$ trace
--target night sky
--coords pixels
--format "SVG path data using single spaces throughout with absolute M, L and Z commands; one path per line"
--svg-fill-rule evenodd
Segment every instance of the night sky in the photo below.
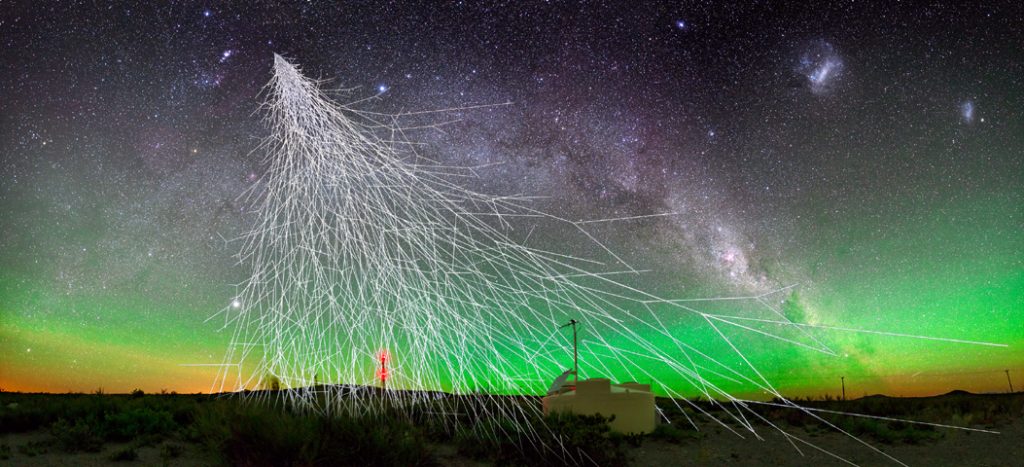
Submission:
M 50 6 L 25 2 L 0 8 L 2 71 L 0 78 L 0 388 L 47 391 L 208 390 L 214 370 L 181 364 L 218 363 L 230 338 L 205 319 L 230 303 L 246 273 L 234 256 L 251 219 L 241 195 L 265 170 L 255 148 L 268 132 L 259 119 L 260 90 L 270 77 L 275 52 L 333 88 L 349 89 L 338 97 L 379 113 L 510 104 L 427 115 L 410 123 L 445 123 L 416 133 L 424 154 L 450 165 L 488 165 L 467 186 L 493 194 L 537 196 L 536 207 L 572 220 L 676 213 L 672 216 L 596 226 L 593 232 L 644 274 L 632 283 L 664 296 L 686 298 L 758 294 L 799 283 L 789 310 L 804 322 L 1008 344 L 1002 349 L 838 332 L 821 333 L 844 353 L 841 358 L 813 355 L 750 335 L 753 355 L 784 393 L 834 393 L 841 374 L 852 393 L 931 394 L 955 389 L 1005 391 L 1005 368 L 1024 386 L 1024 10 L 1010 2 L 982 2 L 971 7 L 897 5 L 785 6 L 690 2 L 647 6 L 632 2 L 413 5 L 409 3 L 326 6 L 272 2 L 262 7 L 168 1 L 108 6 L 91 2 Z M 601 252 L 542 224 L 534 235 L 547 247 L 597 257 Z

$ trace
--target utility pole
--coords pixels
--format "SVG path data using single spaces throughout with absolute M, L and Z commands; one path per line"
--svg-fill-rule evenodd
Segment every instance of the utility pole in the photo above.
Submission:
M 1004 370 L 1006 374 L 1009 386 L 1010 392 L 1011 393 L 1015 392 L 1014 391 L 1012 384 L 1008 368 L 1007 370 Z
M 573 333 L 574 369 L 573 368 L 574 378 L 574 384 L 578 384 L 578 360 L 577 337 L 577 330 L 576 326 L 579 322 L 575 319 L 571 319 L 568 323 L 560 327 L 559 329 L 567 327 L 572 325 Z
M 841 376 L 842 392 L 842 400 L 844 401 L 846 400 L 845 393 L 845 376 Z

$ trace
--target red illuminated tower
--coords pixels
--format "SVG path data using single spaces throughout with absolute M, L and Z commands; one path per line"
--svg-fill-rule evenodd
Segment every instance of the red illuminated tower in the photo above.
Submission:
M 377 360 L 380 365 L 376 371 L 376 377 L 380 380 L 381 388 L 386 388 L 386 381 L 388 377 L 387 362 L 389 360 L 390 356 L 386 349 L 383 349 L 377 352 Z

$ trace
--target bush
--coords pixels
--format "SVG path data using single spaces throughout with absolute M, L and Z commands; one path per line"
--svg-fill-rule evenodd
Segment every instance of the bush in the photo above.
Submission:
M 25 406 L 20 406 L 14 403 L 13 406 L 4 407 L 0 407 L 0 433 L 8 433 L 32 431 L 49 425 L 53 421 L 46 411 L 39 407 Z
M 133 461 L 138 459 L 138 454 L 134 447 L 129 446 L 123 449 L 116 451 L 110 455 L 109 459 L 116 462 L 119 461 Z
M 105 418 L 105 431 L 107 440 L 122 441 L 128 441 L 140 436 L 155 435 L 166 435 L 177 429 L 177 425 L 169 413 L 146 408 L 137 408 L 118 413 L 108 413 Z
M 19 446 L 18 450 L 21 454 L 29 457 L 33 457 L 37 455 L 44 454 L 48 451 L 48 446 L 46 442 L 40 441 L 34 441 Z
M 101 449 L 103 442 L 102 438 L 96 435 L 98 425 L 94 419 L 77 419 L 73 424 L 66 419 L 61 418 L 51 426 L 50 432 L 57 444 L 59 448 L 66 452 L 97 452 Z
M 509 421 L 493 421 L 481 421 L 470 427 L 461 427 L 455 431 L 454 440 L 459 453 L 472 458 L 496 461 L 500 464 L 519 458 L 520 447 L 526 435 L 521 431 L 519 426 Z
M 615 417 L 607 418 L 599 415 L 580 415 L 565 413 L 554 413 L 544 418 L 544 425 L 550 428 L 555 443 L 559 444 L 570 453 L 571 458 L 575 452 L 581 459 L 588 459 L 600 465 L 619 465 L 625 463 L 625 457 L 621 449 L 621 438 L 610 436 L 610 429 L 608 423 Z M 542 431 L 540 436 L 545 436 Z
M 217 406 L 203 411 L 196 418 L 194 436 L 203 440 L 230 465 L 416 465 L 434 465 L 433 457 L 421 433 L 400 416 L 392 414 L 358 417 L 324 417 L 292 413 L 283 409 L 239 404 Z
M 642 433 L 628 433 L 610 432 L 608 436 L 612 443 L 613 444 L 621 444 L 623 442 L 631 447 L 641 447 L 646 435 Z
M 848 417 L 836 425 L 854 436 L 867 435 L 882 443 L 889 444 L 899 443 L 916 444 L 941 438 L 943 434 L 936 432 L 932 426 L 911 424 L 897 421 L 891 422 L 858 417 Z
M 678 428 L 675 424 L 658 424 L 653 432 L 648 435 L 651 439 L 658 440 L 670 443 L 679 444 L 687 441 L 701 439 L 705 436 L 704 433 L 695 430 Z
M 433 453 L 427 446 L 423 434 L 402 416 L 395 413 L 382 414 L 355 418 L 349 417 L 317 418 L 320 459 L 330 462 L 333 459 L 341 459 L 353 465 L 434 465 Z
M 555 413 L 544 418 L 523 421 L 501 420 L 480 421 L 471 427 L 459 429 L 456 433 L 454 441 L 460 453 L 472 458 L 489 460 L 501 465 L 547 465 L 553 458 L 557 458 L 568 464 L 581 463 L 601 465 L 625 465 L 625 456 L 621 448 L 625 435 L 611 434 L 608 424 L 609 419 L 599 415 L 578 415 L 566 413 Z
M 160 455 L 161 459 L 167 460 L 176 458 L 180 457 L 184 450 L 182 446 L 177 444 L 171 444 L 169 443 L 162 446 L 160 451 Z

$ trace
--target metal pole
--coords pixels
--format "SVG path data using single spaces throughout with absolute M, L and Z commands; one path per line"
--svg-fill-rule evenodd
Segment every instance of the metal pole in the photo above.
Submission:
M 564 327 L 572 326 L 573 334 L 573 351 L 574 365 L 573 370 L 575 383 L 578 383 L 578 351 L 577 334 L 577 330 L 576 326 L 579 322 L 575 319 L 571 319 L 568 323 L 559 327 L 559 329 L 566 328 Z
M 1010 392 L 1011 393 L 1015 392 L 1014 391 L 1012 384 L 1008 368 L 1007 370 L 1004 370 L 1006 374 L 1009 386 Z
M 574 348 L 574 380 L 577 385 L 578 383 L 578 358 L 577 341 L 576 320 L 571 320 L 573 326 Z
M 841 376 L 842 392 L 842 400 L 844 401 L 846 400 L 845 395 L 845 376 Z

